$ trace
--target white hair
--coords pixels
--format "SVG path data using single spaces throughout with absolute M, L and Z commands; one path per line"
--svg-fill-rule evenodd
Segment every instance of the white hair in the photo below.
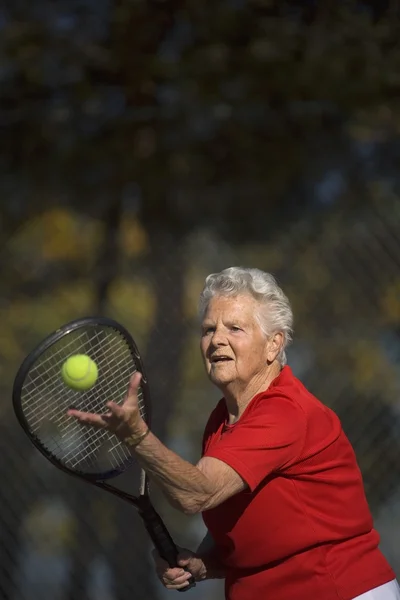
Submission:
M 260 310 L 255 316 L 263 332 L 268 336 L 278 332 L 283 333 L 283 346 L 277 358 L 281 365 L 285 365 L 287 361 L 285 349 L 292 340 L 293 328 L 293 315 L 290 302 L 271 274 L 255 268 L 230 267 L 218 273 L 211 274 L 206 277 L 205 284 L 199 298 L 199 317 L 203 319 L 211 298 L 218 296 L 236 296 L 244 294 L 250 295 L 260 304 Z

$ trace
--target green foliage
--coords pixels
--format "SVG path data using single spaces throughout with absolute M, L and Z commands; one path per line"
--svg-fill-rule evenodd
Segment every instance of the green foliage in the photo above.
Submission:
M 47 17 L 38 18 L 43 1 L 25 12 L 22 20 L 16 8 L 4 25 L 0 52 L 4 70 L 0 103 L 5 127 L 2 142 L 3 166 L 11 187 L 24 184 L 30 189 L 26 203 L 38 207 L 66 200 L 83 210 L 98 213 L 104 210 L 110 195 L 122 195 L 132 202 L 132 183 L 139 189 L 141 217 L 146 225 L 160 228 L 165 222 L 177 235 L 212 218 L 214 227 L 231 239 L 263 238 L 280 222 L 296 219 L 310 199 L 297 192 L 295 202 L 289 199 L 305 172 L 314 178 L 322 174 L 318 147 L 329 136 L 331 146 L 343 145 L 343 127 L 358 118 L 361 110 L 368 114 L 383 106 L 387 113 L 397 109 L 399 52 L 396 25 L 389 13 L 377 21 L 351 3 L 318 3 L 317 11 L 300 10 L 297 2 L 202 3 L 156 2 L 121 0 L 107 8 L 86 6 L 81 14 L 65 7 L 54 8 Z M 55 24 L 68 16 L 72 23 L 68 30 Z M 265 215 L 274 210 L 274 223 Z M 98 12 L 98 26 L 90 25 Z

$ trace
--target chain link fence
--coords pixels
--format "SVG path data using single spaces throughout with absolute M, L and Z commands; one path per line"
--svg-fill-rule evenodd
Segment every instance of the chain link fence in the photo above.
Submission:
M 400 552 L 396 543 L 400 512 L 400 490 L 398 474 L 400 459 L 400 268 L 400 203 L 396 198 L 375 196 L 363 208 L 338 210 L 335 206 L 309 216 L 262 243 L 233 246 L 216 237 L 206 228 L 166 248 L 162 268 L 141 254 L 139 239 L 145 235 L 136 224 L 132 234 L 138 245 L 133 264 L 124 245 L 117 276 L 110 287 L 105 312 L 123 323 L 137 339 L 144 352 L 155 406 L 154 431 L 172 448 L 191 461 L 199 457 L 202 428 L 219 394 L 206 381 L 199 356 L 196 323 L 196 299 L 206 274 L 234 264 L 256 266 L 274 273 L 293 303 L 295 318 L 295 340 L 287 355 L 294 372 L 324 402 L 337 411 L 354 446 L 365 481 L 366 490 L 382 540 L 382 548 L 396 571 L 400 574 Z M 3 330 L 0 336 L 1 401 L 0 576 L 0 596 L 6 600 L 157 600 L 174 595 L 164 591 L 154 575 L 149 546 L 141 521 L 133 509 L 105 493 L 56 471 L 32 448 L 19 429 L 11 408 L 11 383 L 20 361 L 47 333 L 67 320 L 89 314 L 95 304 L 89 278 L 56 279 L 53 286 L 47 279 L 46 266 L 53 261 L 57 274 L 64 272 L 62 231 L 58 232 L 59 251 L 43 250 L 49 229 L 47 220 L 37 219 L 6 242 L 7 267 L 15 276 L 1 298 Z M 200 518 L 186 517 L 169 508 L 155 489 L 155 503 L 180 546 L 196 547 L 205 532 Z M 22 253 L 31 266 L 31 280 L 40 285 L 46 279 L 42 294 L 20 293 Z M 224 597 L 222 581 L 202 584 L 190 593 L 194 600 L 212 600 Z M 87 232 L 93 224 L 87 218 L 65 210 L 62 217 L 84 224 Z M 72 248 L 81 241 L 78 226 L 66 239 Z

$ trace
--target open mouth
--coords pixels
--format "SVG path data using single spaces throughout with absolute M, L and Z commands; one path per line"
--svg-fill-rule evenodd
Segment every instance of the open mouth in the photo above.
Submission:
M 210 358 L 210 362 L 213 364 L 218 363 L 231 361 L 232 360 L 230 357 L 224 356 L 218 356 Z

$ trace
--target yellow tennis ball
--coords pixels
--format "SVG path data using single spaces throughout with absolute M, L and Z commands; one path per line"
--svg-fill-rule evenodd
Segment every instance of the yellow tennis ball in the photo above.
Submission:
M 61 373 L 64 383 L 71 388 L 78 391 L 84 391 L 93 387 L 97 381 L 98 375 L 98 369 L 96 364 L 88 355 L 78 354 L 70 357 L 64 362 Z

